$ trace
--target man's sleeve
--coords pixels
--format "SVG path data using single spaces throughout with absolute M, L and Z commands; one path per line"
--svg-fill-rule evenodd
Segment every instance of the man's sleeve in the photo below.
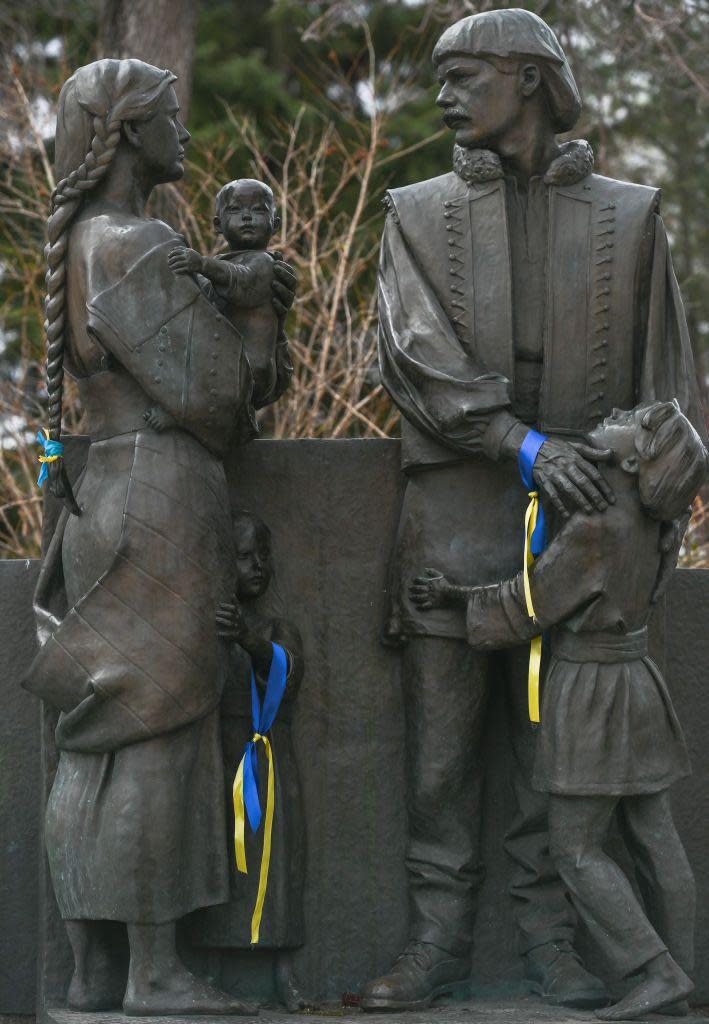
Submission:
M 707 436 L 690 339 L 683 304 L 672 263 L 666 232 L 661 217 L 653 213 L 649 227 L 648 247 L 650 251 L 650 266 L 646 276 L 645 289 L 643 336 L 643 349 L 640 360 L 639 402 L 666 401 L 676 398 L 682 410 L 706 444 Z
M 465 353 L 448 318 L 430 284 L 422 274 L 394 218 L 389 215 L 383 235 L 379 273 L 379 364 L 383 384 L 402 413 L 413 425 L 437 441 L 463 453 L 483 452 L 482 440 L 491 414 L 510 406 L 509 383 L 501 374 L 488 372 Z
M 512 579 L 494 585 L 477 588 L 468 600 L 466 622 L 468 642 L 477 649 L 497 649 L 517 645 L 529 640 L 566 619 L 581 608 L 588 607 L 604 592 L 603 560 L 583 558 L 583 553 L 591 548 L 599 549 L 598 538 L 602 517 L 575 513 L 530 569 L 530 588 L 536 621 L 527 612 L 522 571 Z

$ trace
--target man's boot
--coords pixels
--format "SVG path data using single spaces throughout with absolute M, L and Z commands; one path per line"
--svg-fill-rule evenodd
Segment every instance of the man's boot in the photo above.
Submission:
M 415 1010 L 428 1007 L 436 997 L 447 994 L 464 996 L 469 988 L 470 962 L 469 957 L 458 957 L 430 943 L 415 941 L 410 943 L 395 963 L 390 973 L 365 985 L 360 993 L 361 1007 L 365 1011 L 386 1010 Z
M 584 1009 L 605 1006 L 610 1002 L 609 994 L 603 982 L 588 972 L 583 965 L 580 958 L 568 941 L 550 942 L 534 948 L 526 954 L 526 977 L 530 984 L 531 991 L 539 995 L 550 1004 Z

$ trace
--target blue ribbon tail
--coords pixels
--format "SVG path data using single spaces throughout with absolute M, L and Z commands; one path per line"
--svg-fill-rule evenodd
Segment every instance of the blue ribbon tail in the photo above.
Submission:
M 272 643 L 273 653 L 262 707 L 254 674 L 251 673 L 252 725 L 254 733 L 264 735 L 271 728 L 285 691 L 287 675 L 287 657 L 284 649 L 276 643 Z M 257 743 L 251 739 L 246 745 L 243 776 L 244 803 L 248 819 L 252 832 L 256 832 L 261 824 L 262 814 L 259 798 L 259 777 Z
M 287 677 L 287 657 L 285 651 L 279 644 L 272 642 L 273 653 L 269 671 L 264 700 L 260 715 L 260 727 L 259 732 L 266 733 L 271 727 L 275 719 L 285 692 Z
M 530 542 L 530 549 L 533 556 L 536 557 L 543 551 L 546 545 L 546 537 L 547 533 L 546 526 L 546 521 L 542 507 L 540 502 L 538 507 L 537 520 Z

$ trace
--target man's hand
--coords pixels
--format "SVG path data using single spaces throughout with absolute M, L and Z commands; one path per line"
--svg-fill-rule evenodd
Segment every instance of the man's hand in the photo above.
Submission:
M 425 568 L 424 574 L 415 578 L 409 589 L 409 595 L 412 602 L 418 607 L 423 610 L 441 607 L 445 604 L 446 595 L 449 584 L 444 575 L 434 568 Z
M 548 438 L 542 445 L 537 455 L 533 470 L 533 478 L 539 490 L 562 516 L 567 517 L 577 508 L 589 514 L 595 511 L 604 511 L 615 499 L 613 492 L 593 462 L 608 462 L 612 455 L 610 449 L 600 450 L 584 444 L 564 441 L 557 438 Z
M 273 270 L 272 303 L 279 318 L 283 319 L 292 305 L 295 297 L 296 283 L 296 275 L 291 265 L 281 260 L 275 260 Z
M 183 246 L 172 249 L 168 255 L 168 264 L 173 273 L 178 274 L 196 274 L 202 271 L 203 260 L 199 253 L 192 249 Z
M 231 602 L 223 602 L 219 604 L 216 614 L 216 620 L 218 635 L 224 639 L 238 643 L 245 638 L 248 632 L 241 607 L 237 599 L 233 598 Z

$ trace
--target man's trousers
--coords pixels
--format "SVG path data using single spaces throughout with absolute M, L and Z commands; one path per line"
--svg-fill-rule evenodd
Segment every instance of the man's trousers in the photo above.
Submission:
M 573 941 L 576 917 L 549 856 L 547 824 L 547 795 L 534 792 L 530 786 L 534 754 L 534 731 L 527 717 L 527 647 L 493 654 L 475 651 L 462 640 L 434 637 L 411 637 L 403 653 L 403 685 L 406 722 L 408 839 L 406 862 L 409 886 L 411 938 L 434 944 L 456 955 L 468 955 L 472 945 L 476 897 L 484 876 L 480 847 L 484 767 L 481 752 L 489 693 L 493 686 L 505 686 L 514 758 L 517 811 L 506 835 L 505 848 L 516 865 L 510 890 L 513 898 L 522 954 L 549 941 Z

